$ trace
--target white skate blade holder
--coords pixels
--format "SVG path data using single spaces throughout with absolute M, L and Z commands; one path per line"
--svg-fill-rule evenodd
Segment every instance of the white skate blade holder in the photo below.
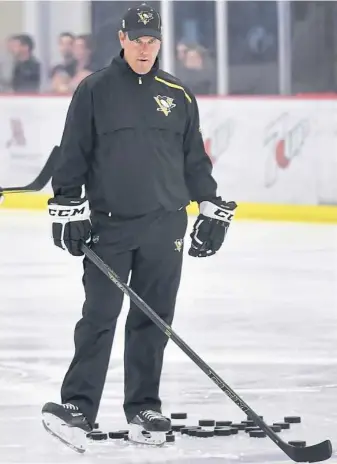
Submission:
M 86 451 L 87 443 L 86 432 L 82 429 L 78 427 L 71 427 L 66 424 L 65 421 L 52 414 L 46 413 L 46 412 L 42 414 L 42 422 L 45 429 L 53 436 L 60 440 L 61 442 L 79 453 L 83 453 Z
M 130 442 L 141 444 L 156 446 L 163 446 L 166 442 L 166 432 L 146 431 L 143 426 L 136 424 L 129 423 L 129 427 L 130 425 L 128 437 Z

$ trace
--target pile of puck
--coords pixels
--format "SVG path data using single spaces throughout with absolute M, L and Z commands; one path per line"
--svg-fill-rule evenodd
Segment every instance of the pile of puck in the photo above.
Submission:
M 193 425 L 191 426 L 175 423 L 178 420 L 183 420 L 187 419 L 187 413 L 171 413 L 171 419 L 175 421 L 172 425 L 172 432 L 180 433 L 182 437 L 185 435 L 193 437 L 204 438 L 216 437 L 221 436 L 221 437 L 235 435 L 242 433 L 246 433 L 253 438 L 264 438 L 268 435 L 256 425 L 253 420 L 247 419 L 240 422 L 236 422 L 229 420 L 218 421 L 211 419 L 207 420 L 203 419 L 198 421 L 198 426 Z M 290 429 L 291 424 L 296 424 L 301 423 L 301 416 L 287 416 L 281 421 L 275 422 L 269 426 L 274 432 L 278 433 L 284 430 Z M 301 447 L 306 446 L 306 442 L 302 441 L 292 441 L 288 443 L 294 446 Z M 263 420 L 263 415 L 259 417 Z
M 175 442 L 175 438 L 178 433 L 180 437 L 193 437 L 200 438 L 223 437 L 235 435 L 241 433 L 245 433 L 254 438 L 263 438 L 267 436 L 265 432 L 255 425 L 254 421 L 247 419 L 240 422 L 235 422 L 228 420 L 217 421 L 212 419 L 200 419 L 197 425 L 186 425 L 176 421 L 184 421 L 188 418 L 187 413 L 171 413 L 172 424 L 171 429 L 166 435 L 166 441 L 169 443 Z M 100 424 L 96 423 L 92 432 L 87 434 L 87 438 L 94 441 L 102 441 L 120 439 L 128 441 L 128 430 L 119 430 L 112 432 L 104 433 L 98 429 Z M 301 417 L 297 416 L 287 416 L 281 421 L 275 422 L 269 426 L 274 432 L 278 433 L 290 429 L 291 424 L 296 424 L 301 423 Z M 289 444 L 296 447 L 302 447 L 306 446 L 306 441 L 289 441 Z M 261 420 L 264 417 L 260 416 Z

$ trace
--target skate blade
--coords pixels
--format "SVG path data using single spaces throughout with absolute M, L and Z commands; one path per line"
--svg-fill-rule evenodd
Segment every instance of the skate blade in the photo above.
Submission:
M 46 431 L 54 437 L 73 450 L 77 452 L 82 454 L 86 451 L 86 447 L 87 441 L 86 436 L 86 432 L 81 429 L 77 427 L 70 427 L 62 420 L 56 416 L 48 413 L 42 413 L 42 423 Z
M 144 428 L 138 425 L 134 424 L 130 424 L 130 427 L 128 437 L 129 441 L 133 443 L 155 447 L 159 447 L 163 446 L 166 442 L 166 432 L 152 432 L 144 430 Z

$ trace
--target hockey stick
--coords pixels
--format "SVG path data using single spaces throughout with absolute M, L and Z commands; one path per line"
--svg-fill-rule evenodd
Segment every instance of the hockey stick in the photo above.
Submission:
M 56 160 L 59 154 L 59 146 L 55 146 L 51 152 L 44 166 L 38 176 L 29 184 L 25 186 L 17 187 L 12 187 L 0 188 L 0 194 L 8 194 L 30 192 L 34 192 L 42 190 L 48 183 L 52 176 Z
M 166 336 L 170 338 L 219 388 L 257 425 L 267 434 L 267 436 L 295 462 L 318 462 L 326 460 L 330 458 L 332 454 L 332 446 L 330 440 L 326 440 L 313 446 L 300 447 L 295 447 L 283 441 L 229 386 L 174 332 L 170 326 L 158 316 L 150 306 L 146 303 L 126 284 L 122 282 L 117 274 L 96 255 L 87 245 L 83 244 L 82 250 L 86 257 L 98 267 L 106 276 L 146 314 Z

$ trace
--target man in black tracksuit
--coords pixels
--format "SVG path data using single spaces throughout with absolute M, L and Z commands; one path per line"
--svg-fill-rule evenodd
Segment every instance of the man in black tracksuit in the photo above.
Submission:
M 80 248 L 82 242 L 91 242 L 92 249 L 126 282 L 131 271 L 130 287 L 171 326 L 181 272 L 183 253 L 183 241 L 187 224 L 186 207 L 192 199 L 200 204 L 200 214 L 192 233 L 191 256 L 210 256 L 220 248 L 236 205 L 232 202 L 226 203 L 216 196 L 216 183 L 211 175 L 212 167 L 203 145 L 196 99 L 180 81 L 159 69 L 158 54 L 161 37 L 161 20 L 159 14 L 149 6 L 143 4 L 128 11 L 123 20 L 120 35 L 122 51 L 108 67 L 91 75 L 82 82 L 75 93 L 69 108 L 61 144 L 61 156 L 53 178 L 54 199 L 49 200 L 49 208 L 53 221 L 53 236 L 56 245 L 78 256 L 83 254 Z M 75 355 L 63 383 L 61 393 L 63 406 L 48 402 L 43 411 L 61 417 L 67 424 L 74 420 L 62 410 L 75 411 L 75 422 L 80 415 L 89 431 L 95 421 L 105 381 L 116 324 L 122 305 L 123 293 L 106 278 L 90 261 L 85 258 L 83 282 L 86 296 L 82 317 L 75 328 Z M 161 415 L 159 387 L 166 337 L 132 302 L 125 327 L 125 393 L 124 410 L 128 422 L 134 422 L 135 416 L 143 425 L 152 420 L 159 424 L 158 430 L 169 430 L 169 421 Z M 81 195 L 84 184 L 85 196 Z

